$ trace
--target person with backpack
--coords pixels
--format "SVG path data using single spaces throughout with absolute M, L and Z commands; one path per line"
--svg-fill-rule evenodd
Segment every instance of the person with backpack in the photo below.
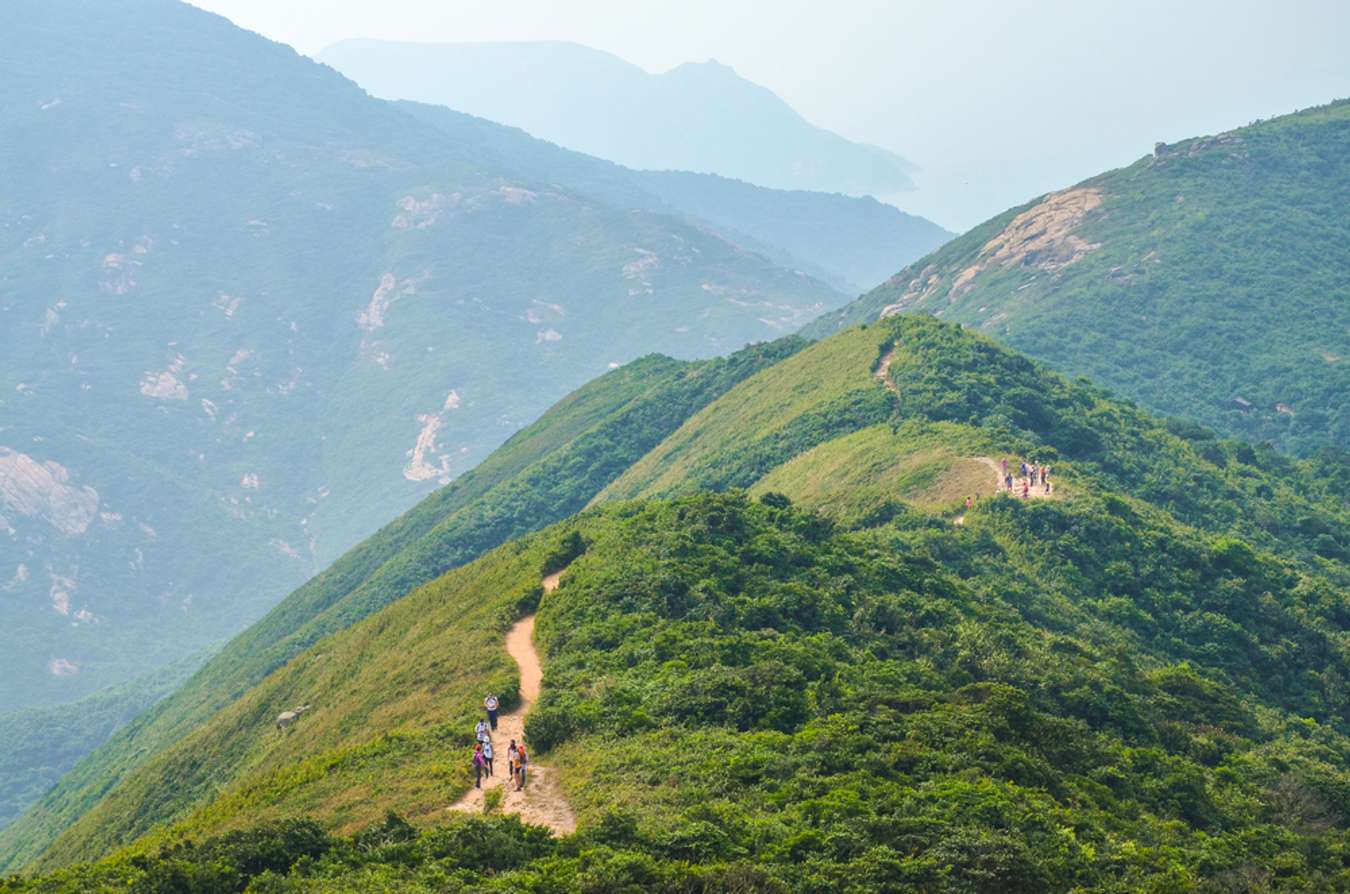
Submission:
M 497 730 L 499 701 L 496 695 L 490 694 L 485 698 L 484 703 L 491 730 Z
M 508 770 L 510 778 L 513 782 L 516 778 L 518 762 L 518 747 L 516 742 L 513 738 L 510 742 L 507 752 Z
M 480 743 L 486 742 L 490 740 L 490 735 L 488 723 L 484 720 L 479 720 L 475 727 L 475 739 Z
M 529 761 L 527 752 L 523 743 L 518 746 L 517 751 L 518 783 L 516 789 L 518 791 L 522 790 L 526 787 L 527 769 Z
M 483 752 L 484 744 L 480 742 L 476 744 L 472 761 L 475 772 L 475 787 L 481 789 L 481 783 L 484 772 L 487 765 Z

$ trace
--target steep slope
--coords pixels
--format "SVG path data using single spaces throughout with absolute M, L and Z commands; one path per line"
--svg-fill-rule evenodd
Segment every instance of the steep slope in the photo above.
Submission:
M 132 771 L 43 855 L 40 868 L 93 858 L 135 841 L 134 854 L 53 881 L 158 871 L 156 861 L 196 858 L 158 845 L 303 814 L 342 834 L 378 821 L 388 807 L 433 830 L 470 780 L 445 754 L 465 753 L 475 706 L 485 687 L 514 693 L 515 671 L 499 643 L 512 620 L 537 608 L 544 690 L 525 727 L 530 743 L 562 774 L 582 829 L 578 845 L 511 863 L 528 891 L 608 865 L 634 885 L 758 864 L 768 890 L 821 890 L 851 878 L 865 889 L 887 876 L 935 890 L 1056 890 L 1137 890 L 1174 874 L 1219 882 L 1235 864 L 1262 878 L 1303 854 L 1293 871 L 1313 889 L 1332 890 L 1350 817 L 1339 807 L 1350 784 L 1350 615 L 1344 494 L 1314 467 L 1158 420 L 947 323 L 908 315 L 836 335 L 754 373 L 693 414 L 572 521 L 504 545 L 295 657 L 237 700 Z M 1021 456 L 1052 465 L 1058 498 L 1024 503 L 966 475 L 968 459 Z M 430 842 L 417 858 L 379 866 L 383 885 L 409 887 L 446 854 Z M 267 723 L 278 709 L 313 701 L 302 736 L 278 735 Z M 981 500 L 951 525 L 960 498 L 941 483 L 953 470 Z M 300 871 L 314 878 L 375 870 L 338 860 Z M 543 597 L 539 575 L 565 565 L 560 588 Z M 886 472 L 922 466 L 922 475 L 886 479 Z
M 309 60 L 188 5 L 167 0 L 23 0 L 7 7 L 6 52 L 0 60 L 0 539 L 0 646 L 12 670 L 0 680 L 0 710 L 75 698 L 220 642 L 390 518 L 465 470 L 568 391 L 610 367 L 657 349 L 686 357 L 710 356 L 792 329 L 843 297 L 812 277 L 782 267 L 682 217 L 621 207 L 524 179 Z
M 747 348 L 728 358 L 689 363 L 662 357 L 647 357 L 605 375 L 573 393 L 516 435 L 478 466 L 366 540 L 272 609 L 267 615 L 229 643 L 170 698 L 156 706 L 80 764 L 11 828 L 0 830 L 0 871 L 18 866 L 40 853 L 54 838 L 146 759 L 164 750 L 323 637 L 346 628 L 426 582 L 514 536 L 542 527 L 577 511 L 607 483 L 673 431 L 688 416 L 748 376 L 801 348 L 805 342 L 789 337 L 772 344 Z
M 361 39 L 341 41 L 317 56 L 379 97 L 438 104 L 521 128 L 542 139 L 635 168 L 712 173 L 769 187 L 886 196 L 912 187 L 912 164 L 885 150 L 848 140 L 810 124 L 771 91 L 743 79 L 730 68 L 714 62 L 687 64 L 653 75 L 613 55 L 576 44 L 561 42 L 455 43 L 425 44 Z
M 530 137 L 526 132 L 438 106 L 402 101 L 397 106 L 444 131 L 457 145 L 494 156 L 501 167 L 531 181 L 557 185 L 589 195 L 615 206 L 678 213 L 706 223 L 729 238 L 788 267 L 803 270 L 847 292 L 863 291 L 888 278 L 900 263 L 907 263 L 926 254 L 955 236 L 927 219 L 910 215 L 874 199 L 807 191 L 770 189 L 715 175 L 678 171 L 638 171 Z
M 1158 411 L 1199 420 L 1229 434 L 1307 454 L 1323 446 L 1344 447 L 1350 440 L 1350 254 L 1350 101 L 1343 101 L 1213 136 L 1158 147 L 1153 156 L 1004 213 L 900 272 L 884 285 L 806 328 L 815 338 L 865 319 L 903 311 L 927 312 L 977 328 L 1067 372 L 1086 375 Z
M 83 758 L 109 738 L 115 731 L 152 707 L 155 703 L 180 687 L 201 660 L 190 658 L 145 676 L 94 694 L 69 705 L 29 707 L 0 717 L 0 827 L 6 826 L 57 784 L 59 780 Z

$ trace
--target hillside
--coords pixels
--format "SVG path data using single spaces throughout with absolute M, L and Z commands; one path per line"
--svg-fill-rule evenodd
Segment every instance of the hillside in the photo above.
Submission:
M 168 0 L 25 0 L 8 6 L 0 79 L 0 588 L 0 650 L 10 659 L 0 685 L 0 714 L 28 705 L 68 702 L 220 644 L 354 544 L 469 468 L 568 392 L 610 368 L 653 351 L 689 358 L 713 356 L 787 332 L 845 297 L 835 289 L 665 205 L 653 211 L 535 182 L 491 152 L 372 97 L 329 69 L 189 5 Z
M 491 156 L 517 176 L 583 193 L 615 206 L 678 214 L 703 222 L 734 241 L 789 268 L 802 270 L 846 292 L 862 292 L 889 278 L 897 264 L 920 258 L 956 235 L 927 220 L 872 199 L 810 191 L 770 189 L 715 175 L 678 171 L 647 171 L 631 169 L 530 137 L 526 132 L 438 106 L 401 101 L 397 107 L 444 131 L 458 146 Z
M 381 97 L 441 105 L 517 127 L 547 141 L 634 168 L 710 173 L 773 188 L 865 195 L 889 195 L 912 188 L 913 164 L 879 147 L 856 143 L 809 123 L 778 96 L 715 61 L 685 64 L 655 75 L 608 53 L 567 42 L 421 43 L 358 39 L 338 42 L 316 57 Z
M 35 706 L 0 716 L 0 828 L 8 825 L 48 791 L 83 758 L 104 742 L 118 729 L 149 709 L 158 701 L 178 689 L 200 661 L 194 657 L 84 698 L 71 705 Z
M 1350 202 L 1350 101 L 1343 101 L 1220 134 L 1159 146 L 1154 155 L 1004 213 L 908 267 L 869 294 L 806 328 L 813 338 L 885 313 L 928 312 L 976 328 L 1068 373 L 1085 375 L 1161 413 L 1195 419 L 1235 437 L 1275 444 L 1298 455 L 1350 444 L 1350 361 Z
M 486 871 L 495 890 L 726 888 L 745 890 L 1115 891 L 1224 889 L 1278 879 L 1290 890 L 1345 890 L 1350 765 L 1350 607 L 1344 474 L 1157 419 L 950 324 L 904 315 L 785 353 L 697 408 L 601 491 L 589 511 L 504 545 L 311 646 L 139 765 L 64 833 L 35 865 L 44 870 L 125 850 L 103 863 L 60 871 L 37 883 L 43 891 L 144 885 L 185 873 L 288 871 L 267 890 L 472 890 Z M 579 821 L 578 835 L 553 842 L 503 818 L 449 822 L 444 808 L 470 785 L 465 749 L 480 692 L 498 688 L 512 704 L 518 680 L 500 642 L 515 619 L 535 611 L 545 684 L 525 734 L 561 780 Z M 1030 502 L 999 494 L 983 459 L 1051 463 L 1054 493 Z M 269 722 L 282 707 L 313 701 L 302 735 L 277 735 Z M 545 596 L 539 578 L 562 566 L 562 586 Z M 275 841 L 265 862 L 249 853 L 262 839 Z
M 728 358 L 689 363 L 656 356 L 633 362 L 582 387 L 514 436 L 478 466 L 376 533 L 278 604 L 266 616 L 231 641 L 175 693 L 136 720 L 68 774 L 11 828 L 0 830 L 0 871 L 15 868 L 40 853 L 54 838 L 148 757 L 166 748 L 326 635 L 345 629 L 440 574 L 513 537 L 537 529 L 579 510 L 605 485 L 674 430 L 691 414 L 749 375 L 803 347 L 804 341 L 790 337 L 770 345 L 747 348 Z

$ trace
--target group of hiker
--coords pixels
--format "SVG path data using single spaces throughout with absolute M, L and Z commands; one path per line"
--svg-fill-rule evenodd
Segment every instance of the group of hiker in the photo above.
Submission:
M 496 695 L 489 695 L 483 700 L 487 718 L 478 721 L 475 727 L 475 748 L 472 759 L 475 776 L 475 788 L 481 788 L 484 776 L 491 777 L 495 775 L 492 733 L 497 730 L 499 701 Z M 525 745 L 512 738 L 506 753 L 508 771 L 517 791 L 525 789 L 529 759 Z
M 999 489 L 1013 496 L 1028 500 L 1032 495 L 1033 489 L 1040 488 L 1042 494 L 1049 495 L 1052 491 L 1049 466 L 1032 464 L 1022 461 L 1017 469 L 1011 468 L 1009 460 L 1005 457 L 1001 462 L 1001 474 L 999 478 Z M 967 495 L 965 502 L 966 510 L 972 508 L 977 498 Z M 1019 473 L 1015 478 L 1014 471 Z
M 1025 499 L 1030 497 L 1032 489 L 1039 486 L 1043 489 L 1043 493 L 1049 494 L 1051 490 L 1049 466 L 1029 464 L 1023 460 L 1020 464 L 1020 495 L 1015 485 L 1015 479 L 1009 464 L 1009 460 L 1005 458 L 1002 462 L 1002 473 L 1004 490 L 1013 495 Z

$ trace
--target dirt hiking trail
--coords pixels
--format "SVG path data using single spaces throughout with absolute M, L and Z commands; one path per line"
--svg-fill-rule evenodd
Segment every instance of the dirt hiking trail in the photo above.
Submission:
M 532 751 L 527 769 L 527 788 L 517 792 L 509 776 L 506 753 L 511 741 L 524 742 L 524 719 L 540 692 L 542 672 L 539 656 L 532 643 L 535 615 L 530 615 L 517 622 L 507 633 L 504 647 L 520 669 L 520 703 L 512 712 L 499 714 L 497 728 L 492 737 L 494 753 L 494 775 L 484 777 L 482 789 L 472 788 L 448 809 L 482 814 L 485 793 L 499 788 L 503 794 L 501 812 L 516 814 L 525 822 L 549 827 L 557 836 L 575 831 L 576 819 L 553 769 L 538 764 Z M 543 578 L 542 585 L 545 593 L 551 593 L 559 586 L 562 571 Z
M 899 392 L 897 387 L 889 378 L 889 369 L 893 359 L 896 349 L 892 345 L 879 360 L 873 374 L 874 378 L 886 388 L 894 393 L 898 396 Z

